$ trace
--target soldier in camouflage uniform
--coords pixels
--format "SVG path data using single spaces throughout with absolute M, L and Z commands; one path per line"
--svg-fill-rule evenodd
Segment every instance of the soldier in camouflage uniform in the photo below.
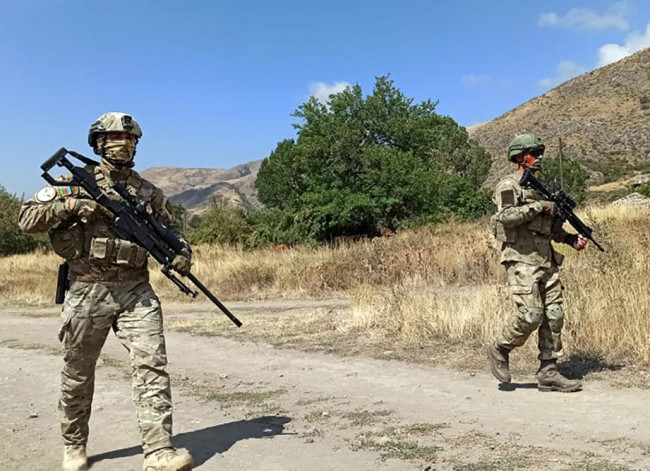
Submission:
M 48 232 L 54 250 L 68 261 L 70 286 L 64 302 L 59 338 L 64 344 L 64 365 L 61 377 L 61 395 L 58 408 L 64 445 L 63 471 L 87 470 L 86 448 L 93 395 L 96 363 L 111 327 L 129 353 L 132 370 L 132 394 L 142 438 L 145 471 L 187 471 L 193 468 L 193 460 L 188 451 L 172 448 L 172 405 L 169 377 L 165 369 L 167 362 L 162 314 L 160 303 L 150 284 L 147 266 L 148 253 L 144 248 L 118 237 L 111 228 L 112 214 L 93 201 L 80 187 L 58 187 L 46 186 L 22 206 L 19 218 L 20 227 L 27 233 Z M 90 127 L 88 142 L 101 161 L 98 166 L 86 168 L 95 175 L 98 184 L 110 198 L 121 199 L 109 186 L 114 182 L 121 182 L 139 199 L 148 203 L 157 219 L 180 234 L 172 219 L 171 208 L 162 191 L 132 170 L 136 145 L 142 133 L 138 123 L 128 114 L 112 112 L 100 116 Z M 191 267 L 191 251 L 188 244 L 185 251 L 173 260 L 173 268 L 182 275 L 188 274 Z
M 516 347 L 522 346 L 531 334 L 537 329 L 540 366 L 537 374 L 539 391 L 551 391 L 572 392 L 582 388 L 581 382 L 567 379 L 556 370 L 556 360 L 563 355 L 561 336 L 564 321 L 562 287 L 559 277 L 559 269 L 563 256 L 553 250 L 551 241 L 568 244 L 578 251 L 584 249 L 588 240 L 581 235 L 567 233 L 562 227 L 562 221 L 557 217 L 557 208 L 553 202 L 544 200 L 536 191 L 520 186 L 519 181 L 525 169 L 539 172 L 545 147 L 541 139 L 533 134 L 520 134 L 512 140 L 508 149 L 508 157 L 510 161 L 518 164 L 518 172 L 505 177 L 497 184 L 493 199 L 498 211 L 492 218 L 494 233 L 501 249 L 501 263 L 505 267 L 512 297 L 518 307 L 518 313 L 507 323 L 494 343 L 488 346 L 487 351 L 492 373 L 500 382 L 509 383 L 511 379 L 509 368 L 509 353 Z

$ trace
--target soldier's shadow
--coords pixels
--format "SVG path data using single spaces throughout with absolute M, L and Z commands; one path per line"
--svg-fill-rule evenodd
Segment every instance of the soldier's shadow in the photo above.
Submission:
M 559 372 L 569 379 L 577 379 L 582 380 L 588 373 L 596 373 L 606 371 L 615 371 L 620 370 L 626 366 L 623 364 L 617 364 L 608 362 L 599 356 L 573 355 L 567 359 L 558 363 L 557 368 Z M 529 383 L 499 383 L 498 390 L 509 392 L 519 389 L 537 389 L 537 383 L 533 382 Z
M 499 383 L 498 388 L 501 391 L 510 392 L 514 391 L 518 389 L 537 389 L 537 383 Z
M 570 379 L 582 379 L 589 373 L 594 373 L 606 371 L 618 371 L 626 366 L 623 364 L 616 364 L 607 362 L 601 356 L 573 355 L 566 360 L 558 363 L 558 371 Z
M 283 434 L 285 426 L 292 418 L 281 416 L 265 416 L 247 420 L 242 420 L 175 435 L 173 439 L 174 446 L 187 449 L 194 458 L 195 466 L 199 466 L 217 454 L 225 452 L 238 441 L 253 438 L 269 438 Z M 142 454 L 142 449 L 139 445 L 96 455 L 89 457 L 89 467 L 100 461 L 127 457 Z

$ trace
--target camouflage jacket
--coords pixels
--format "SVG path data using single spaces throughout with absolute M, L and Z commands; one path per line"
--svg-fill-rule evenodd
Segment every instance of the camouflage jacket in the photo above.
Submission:
M 88 220 L 83 219 L 60 210 L 72 197 L 81 200 L 91 198 L 82 188 L 74 186 L 53 187 L 48 185 L 22 205 L 19 216 L 19 224 L 22 230 L 28 233 L 47 232 L 55 252 L 67 260 L 70 266 L 70 279 L 84 281 L 120 281 L 148 279 L 147 259 L 149 254 L 145 249 L 131 242 L 119 238 L 112 229 L 109 220 L 104 216 L 99 215 Z M 150 206 L 155 218 L 181 236 L 179 229 L 172 216 L 171 206 L 161 190 L 143 178 L 135 171 L 129 169 L 125 178 L 118 181 L 126 186 L 129 192 Z M 108 171 L 104 171 L 100 166 L 86 168 L 93 174 L 102 191 L 112 199 L 122 201 L 120 196 L 111 188 L 112 181 Z M 63 177 L 65 182 L 69 177 Z
M 554 251 L 551 240 L 558 242 L 568 243 L 569 234 L 562 227 L 562 221 L 558 218 L 548 215 L 544 210 L 543 199 L 541 195 L 535 191 L 527 188 L 523 188 L 519 183 L 521 176 L 519 172 L 505 177 L 496 186 L 493 199 L 498 211 L 492 217 L 494 235 L 501 248 L 501 263 L 512 262 L 521 262 L 542 267 L 549 268 L 552 263 L 561 264 L 563 256 Z

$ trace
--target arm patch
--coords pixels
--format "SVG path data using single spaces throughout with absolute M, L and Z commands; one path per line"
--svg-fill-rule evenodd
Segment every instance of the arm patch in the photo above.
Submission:
M 505 207 L 515 206 L 516 202 L 516 198 L 515 193 L 513 189 L 507 189 L 500 192 L 500 205 L 502 208 Z

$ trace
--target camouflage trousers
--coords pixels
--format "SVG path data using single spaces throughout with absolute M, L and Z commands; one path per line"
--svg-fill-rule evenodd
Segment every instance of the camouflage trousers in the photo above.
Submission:
M 534 331 L 538 331 L 539 360 L 546 360 L 557 359 L 563 355 L 561 333 L 564 322 L 564 313 L 562 307 L 563 297 L 562 292 L 563 288 L 559 278 L 559 267 L 553 263 L 550 269 L 518 262 L 509 262 L 505 264 L 511 295 L 517 306 L 518 312 L 507 323 L 497 338 L 497 345 L 510 349 L 522 346 Z
M 63 322 L 59 337 L 64 343 L 64 365 L 61 376 L 61 395 L 58 408 L 64 445 L 78 445 L 87 443 L 94 388 L 96 363 L 111 327 L 129 353 L 132 376 L 132 399 L 135 406 L 145 454 L 171 445 L 172 415 L 172 404 L 169 377 L 165 370 L 167 363 L 161 305 L 148 281 L 108 282 L 91 282 L 73 281 L 66 295 L 62 314 Z

